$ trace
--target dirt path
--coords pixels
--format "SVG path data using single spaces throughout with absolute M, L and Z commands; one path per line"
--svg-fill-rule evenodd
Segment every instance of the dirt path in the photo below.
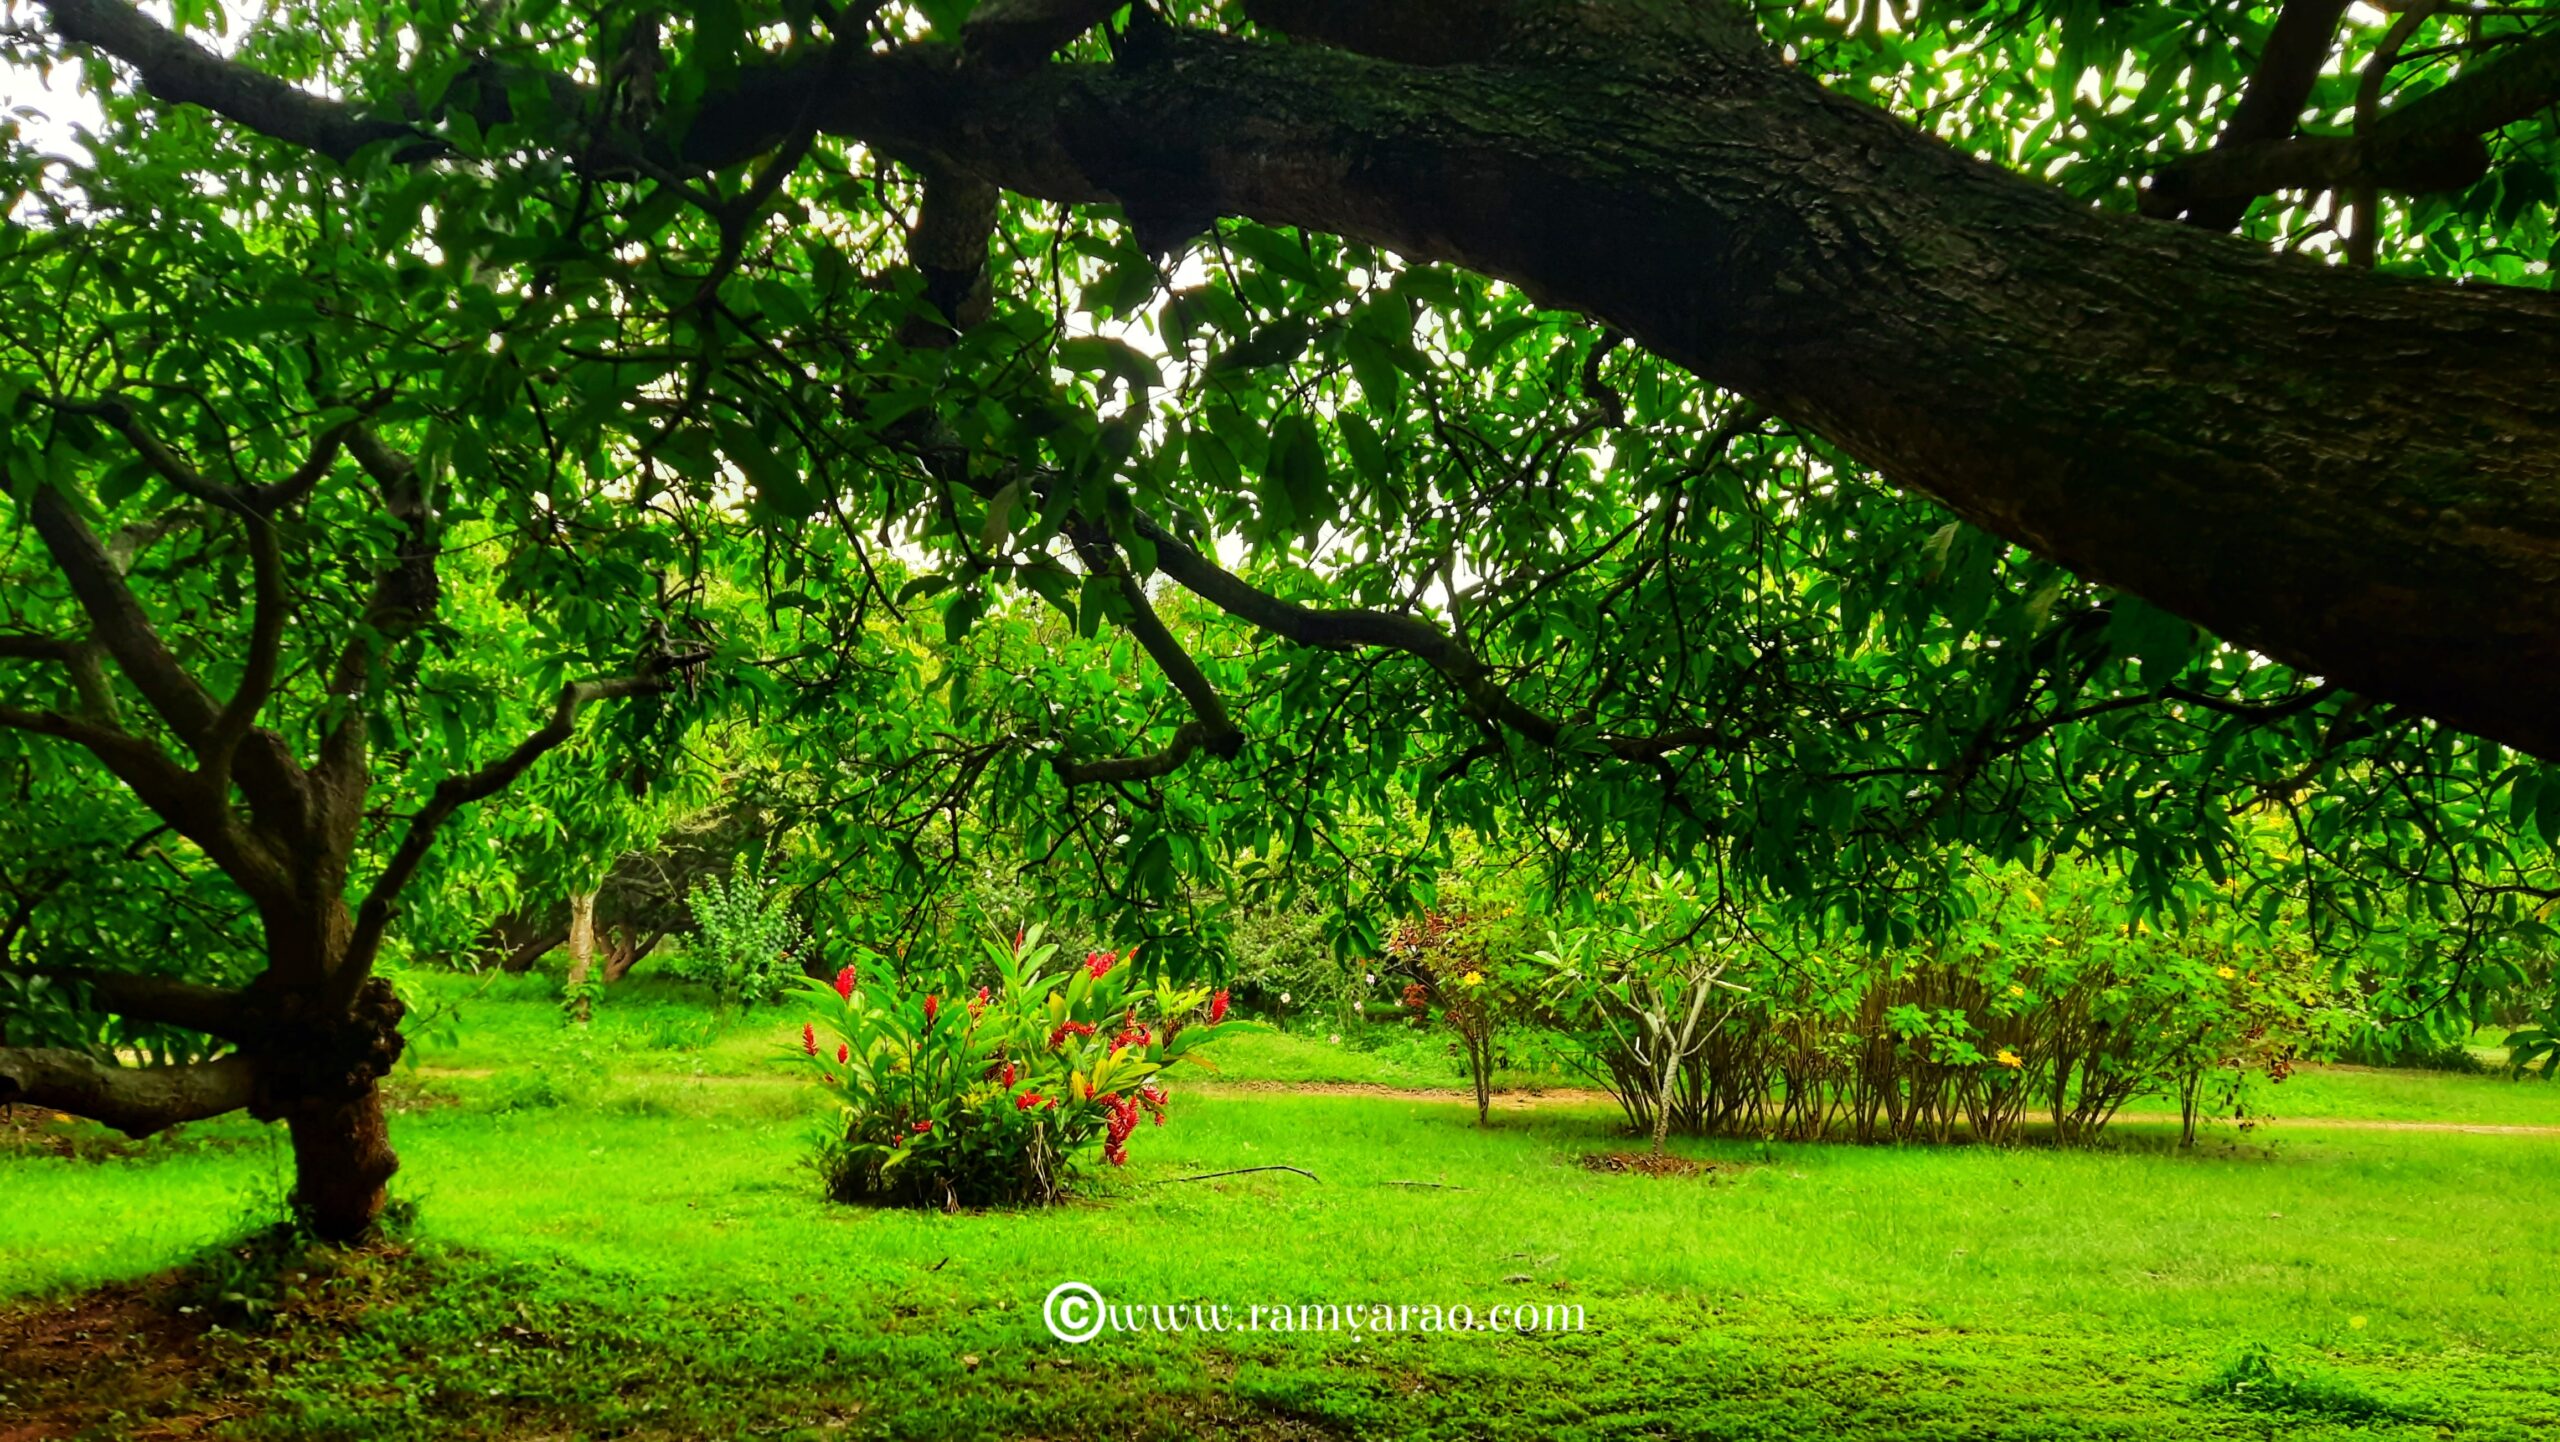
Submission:
M 1381 1083 L 1202 1079 L 1186 1082 L 1180 1089 L 1215 1096 L 1274 1094 L 1362 1098 L 1472 1106 L 1473 1096 L 1463 1089 L 1402 1087 Z M 2560 1137 L 2560 1125 L 2475 1123 L 2427 1120 L 2278 1116 L 2259 1123 L 2264 1128 L 2286 1127 L 2385 1132 L 2421 1132 Z M 1495 1111 L 1522 1111 L 1550 1107 L 1616 1107 L 1614 1097 L 1595 1089 L 1562 1087 L 1495 1091 L 1489 1102 Z M 758 1075 L 635 1072 L 624 1074 L 633 1079 L 726 1086 L 798 1086 L 795 1078 Z M 409 1074 L 440 1078 L 483 1079 L 495 1074 L 492 1068 L 420 1066 Z M 2122 1112 L 2113 1120 L 2126 1123 L 2175 1125 L 2181 1118 L 2170 1112 Z

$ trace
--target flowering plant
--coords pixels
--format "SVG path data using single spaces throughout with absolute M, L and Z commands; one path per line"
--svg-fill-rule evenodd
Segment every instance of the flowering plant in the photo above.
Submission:
M 807 982 L 811 1008 L 792 1049 L 837 1103 L 815 1158 L 830 1194 L 838 1200 L 956 1207 L 1056 1200 L 1097 1144 L 1106 1162 L 1121 1166 L 1142 1114 L 1163 1125 L 1168 1101 L 1159 1075 L 1221 1029 L 1226 994 L 1138 980 L 1134 953 L 1090 952 L 1081 963 L 1050 970 L 1060 949 L 1034 927 L 986 945 L 986 985 L 957 965 L 901 974 L 885 959 L 868 954 L 833 980 Z

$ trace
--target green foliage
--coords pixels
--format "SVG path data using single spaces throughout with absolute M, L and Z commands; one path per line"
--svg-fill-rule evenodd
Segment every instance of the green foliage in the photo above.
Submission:
M 1156 1078 L 1217 1033 L 1228 1003 L 1223 993 L 1140 983 L 1135 957 L 1096 952 L 1055 972 L 1045 970 L 1060 950 L 1036 925 L 1011 939 L 988 942 L 980 968 L 949 964 L 901 972 L 877 956 L 845 969 L 832 983 L 807 982 L 815 1018 L 803 1027 L 800 1051 L 837 1107 L 819 1144 L 815 1164 L 836 1200 L 956 1208 L 1058 1200 L 1097 1145 L 1112 1167 L 1126 1165 L 1128 1141 L 1142 1112 L 1163 1125 L 1167 1098 Z M 974 973 L 993 978 L 971 992 Z
M 788 896 L 740 869 L 723 878 L 713 877 L 698 884 L 687 897 L 698 930 L 672 964 L 677 974 L 710 986 L 719 1014 L 779 998 L 799 974 L 794 955 L 808 942 L 807 930 L 790 909 Z

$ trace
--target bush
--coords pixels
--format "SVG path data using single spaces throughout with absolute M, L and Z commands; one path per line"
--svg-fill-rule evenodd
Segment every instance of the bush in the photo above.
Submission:
M 784 896 L 741 870 L 724 880 L 715 877 L 695 887 L 687 898 L 699 931 L 672 963 L 677 975 L 711 986 L 717 1011 L 725 1017 L 731 1010 L 784 996 L 798 975 L 792 956 L 806 941 L 805 929 L 789 914 Z
M 1401 1007 L 1417 1021 L 1427 1018 L 1434 1006 L 1462 1047 L 1481 1126 L 1488 1121 L 1491 1078 L 1498 1062 L 1498 1032 L 1524 1009 L 1535 981 L 1535 970 L 1517 957 L 1517 923 L 1507 911 L 1454 909 L 1428 911 L 1398 925 L 1384 949 L 1391 964 L 1406 970 L 1416 979 L 1404 989 Z
M 837 1104 L 814 1159 L 829 1195 L 838 1201 L 947 1208 L 1056 1201 L 1094 1151 L 1118 1167 L 1142 1113 L 1163 1125 L 1167 1101 L 1158 1076 L 1221 1028 L 1227 995 L 1139 982 L 1134 957 L 1099 951 L 1054 973 L 1046 969 L 1059 951 L 1035 929 L 987 945 L 984 986 L 963 966 L 930 967 L 902 978 L 885 959 L 868 955 L 830 983 L 808 982 L 812 1015 L 800 1035 L 800 1056 Z
M 1670 1129 L 1800 1139 L 1949 1140 L 1961 1125 L 1979 1140 L 2007 1141 L 2025 1115 L 2046 1117 L 2062 1142 L 2091 1142 L 2129 1100 L 2158 1093 L 2178 1100 L 2188 1141 L 2209 1111 L 2246 1120 L 2256 1079 L 2282 1082 L 2297 1055 L 2325 1053 L 2344 1014 L 2326 1002 L 2308 955 L 2250 941 L 2235 918 L 2204 916 L 2164 934 L 2122 905 L 2103 876 L 2063 869 L 2049 878 L 2004 871 L 1980 879 L 1971 912 L 1927 946 L 1870 957 L 1748 946 L 1715 982 L 1745 992 L 1734 1004 L 1706 1007 L 1718 1022 L 1679 1057 L 1680 1075 L 1667 1094 Z M 1555 1021 L 1580 1039 L 1584 1069 L 1618 1098 L 1639 1132 L 1659 1125 L 1664 1027 L 1670 1008 L 1636 1006 L 1648 990 L 1696 1001 L 1696 992 L 1659 986 L 1661 971 L 1696 949 L 1645 943 L 1648 932 L 1690 933 L 1659 894 L 1623 910 L 1612 926 L 1560 930 L 1557 951 L 1573 951 L 1562 975 L 1584 974 L 1606 986 L 1557 989 Z

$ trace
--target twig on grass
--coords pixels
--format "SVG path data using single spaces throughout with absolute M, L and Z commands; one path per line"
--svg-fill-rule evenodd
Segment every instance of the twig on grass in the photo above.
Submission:
M 1320 1179 L 1313 1173 L 1297 1167 L 1284 1165 L 1265 1165 L 1169 1179 L 1155 1183 L 1159 1185 L 1206 1180 L 1258 1172 L 1279 1171 L 1291 1172 L 1320 1183 Z

